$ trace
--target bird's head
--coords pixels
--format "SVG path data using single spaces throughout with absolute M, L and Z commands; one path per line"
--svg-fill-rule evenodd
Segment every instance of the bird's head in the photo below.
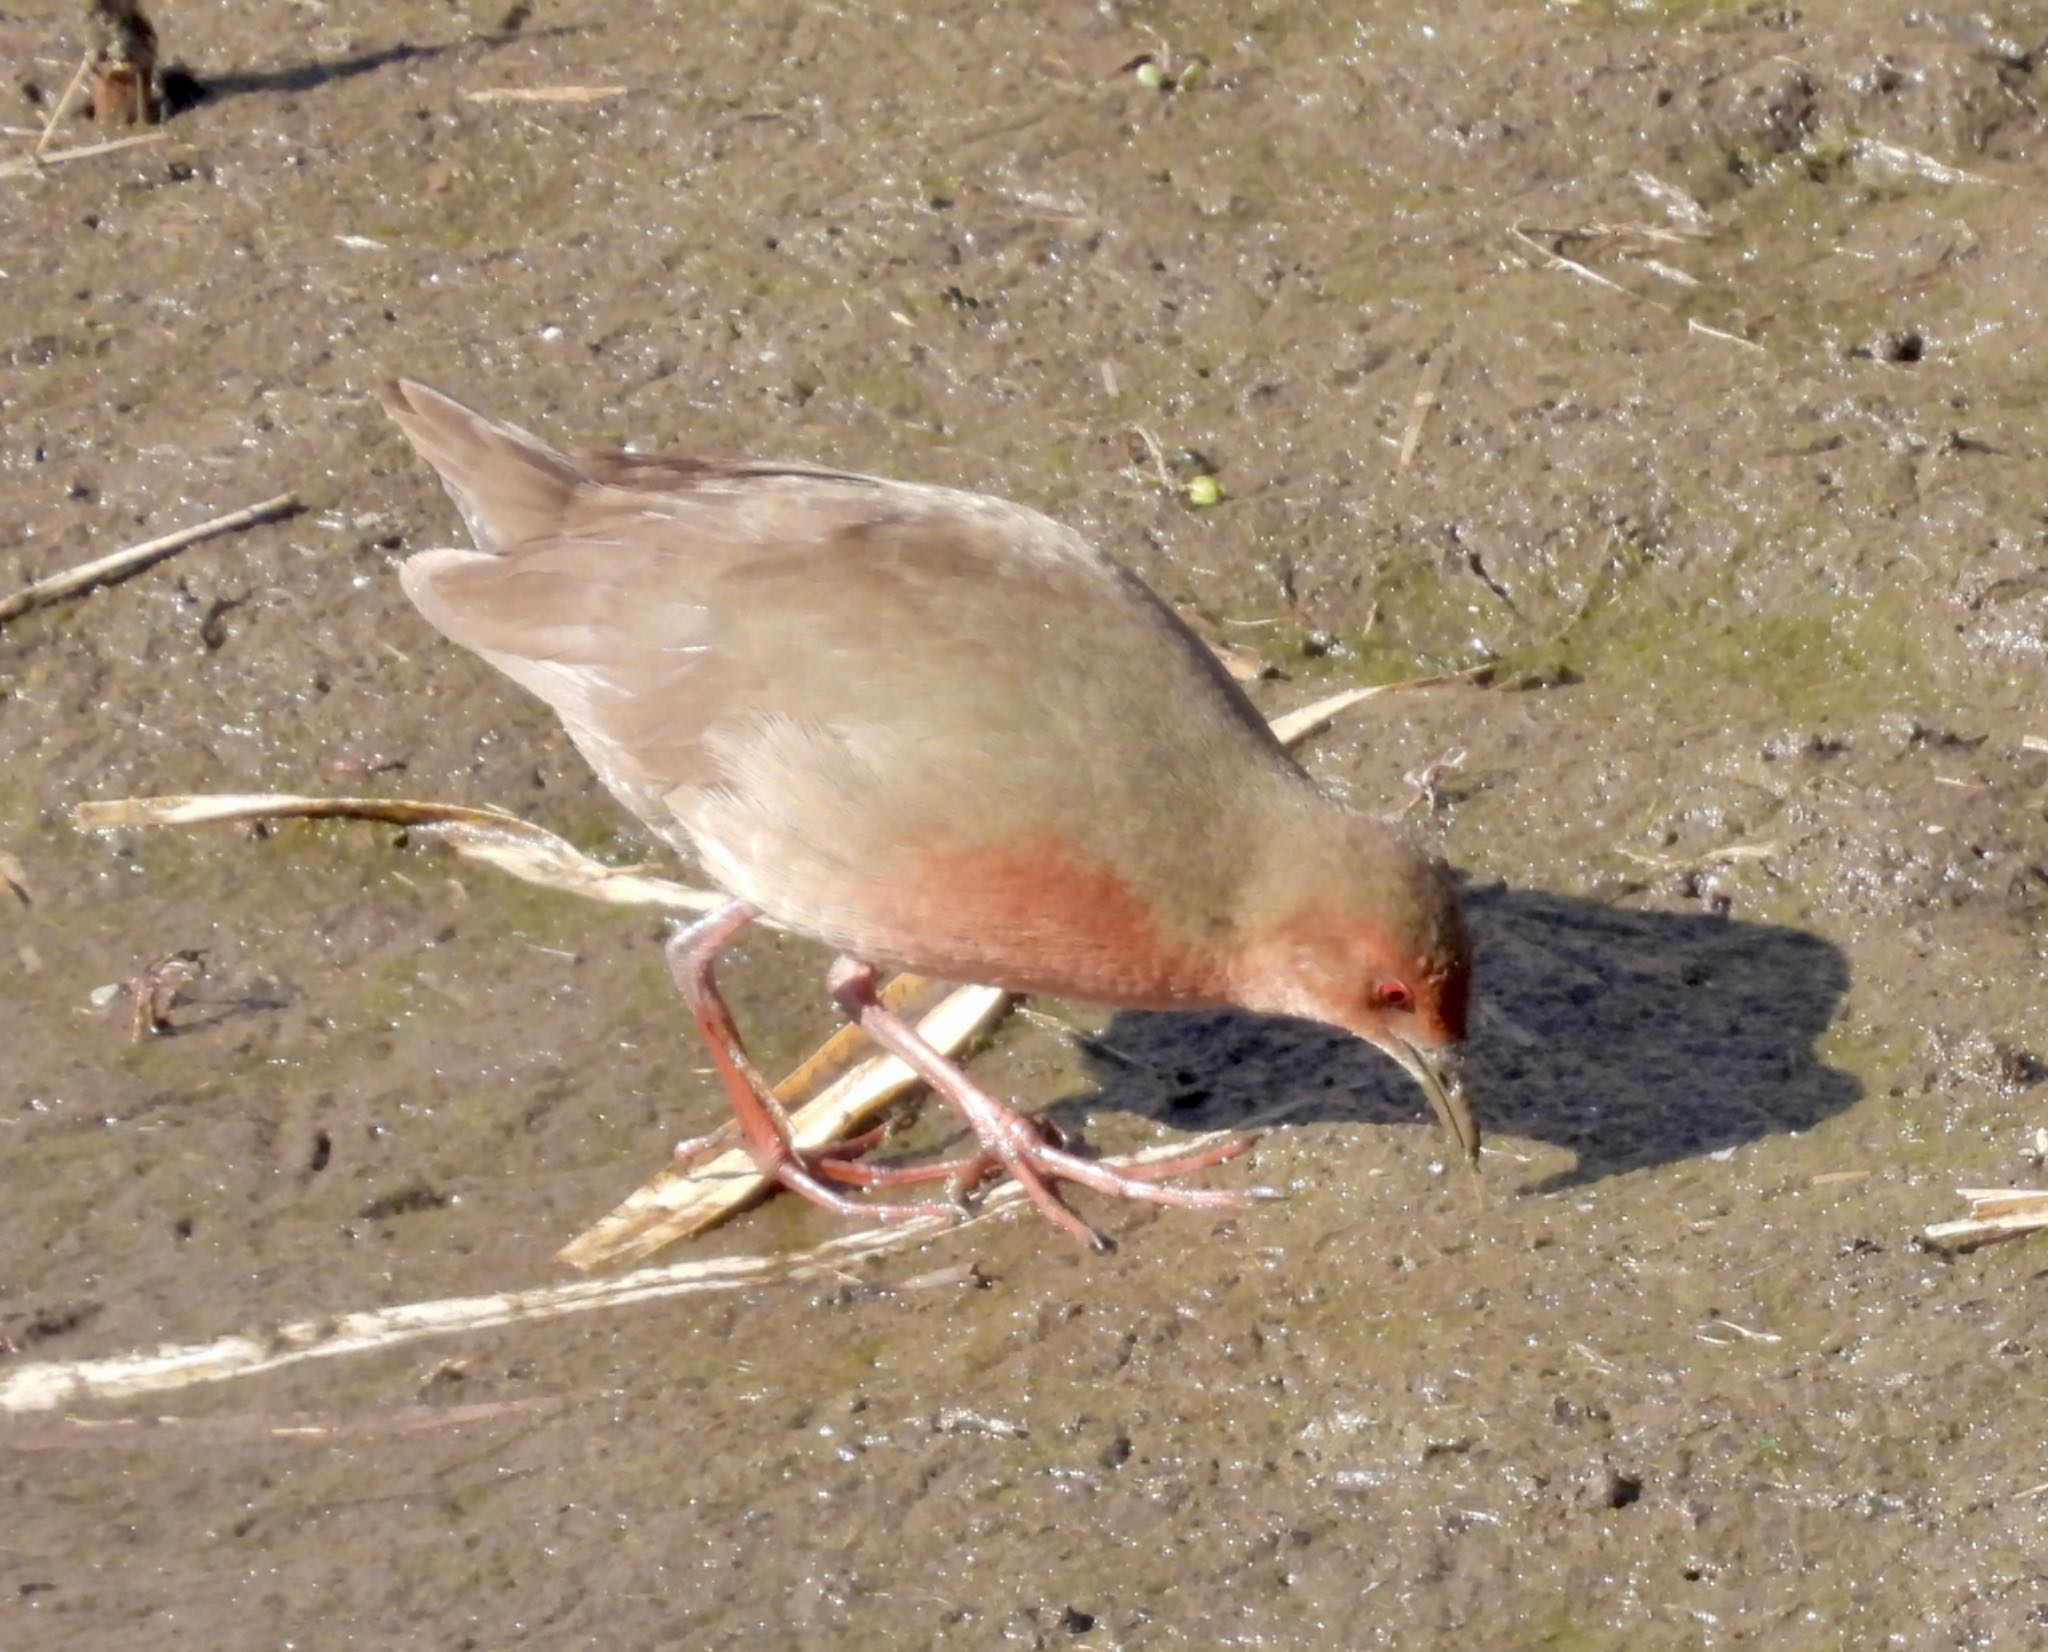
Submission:
M 1476 1163 L 1480 1137 L 1472 1107 L 1462 1088 L 1456 1048 L 1465 1034 L 1472 975 L 1470 941 L 1446 868 L 1368 822 L 1356 820 L 1347 855 L 1333 863 L 1303 865 L 1301 874 L 1320 886 L 1275 903 L 1249 929 L 1232 973 L 1237 1001 L 1256 1011 L 1305 1017 L 1344 1029 L 1378 1046 L 1412 1075 L 1465 1156 Z

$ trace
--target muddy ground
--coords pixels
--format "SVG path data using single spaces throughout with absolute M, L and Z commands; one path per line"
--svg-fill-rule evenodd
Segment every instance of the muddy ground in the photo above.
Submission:
M 1969 1185 L 2041 1182 L 2027 1149 L 2048 1116 L 2048 124 L 2048 6 L 1499 4 L 691 7 L 164 3 L 164 41 L 210 93 L 149 146 L 0 181 L 0 587 L 290 488 L 307 509 L 0 629 L 0 838 L 23 892 L 0 889 L 0 1369 L 205 1339 L 303 1317 L 555 1280 L 553 1252 L 723 1108 L 661 971 L 658 921 L 542 894 L 369 826 L 78 835 L 71 804 L 139 792 L 365 789 L 507 806 L 620 860 L 650 853 L 537 706 L 415 618 L 393 574 L 402 553 L 455 538 L 454 514 L 373 404 L 383 375 L 417 373 L 560 438 L 667 442 L 808 458 L 1014 495 L 1098 535 L 1207 628 L 1282 670 L 1257 695 L 1277 711 L 1344 684 L 1499 661 L 1497 685 L 1384 699 L 1339 721 L 1306 757 L 1329 786 L 1406 818 L 1469 879 L 1484 993 L 1472 1065 L 1493 1132 L 1482 1208 L 1390 1064 L 1322 1033 L 1234 1017 L 1078 1016 L 1093 1045 L 1013 1017 L 976 1067 L 1111 1149 L 1288 1107 L 1232 1181 L 1292 1192 L 1226 1217 L 1089 1207 L 1121 1247 L 1097 1258 L 1015 1213 L 819 1281 L 535 1324 L 0 1424 L 0 1642 L 36 1647 L 2008 1647 L 2048 1643 L 2048 1240 L 1947 1257 L 1918 1240 Z M 764 937 L 727 974 L 765 1061 L 783 1064 L 830 1028 L 812 949 Z M 37 126 L 77 60 L 80 7 L 0 9 L 11 130 Z M 150 1042 L 93 993 L 182 948 L 208 966 Z M 837 1224 L 783 1199 L 701 1245 L 706 1254 L 798 1252 Z M 1152 466 L 1141 428 L 1173 467 L 1214 464 L 1224 501 L 1197 511 Z M 474 102 L 482 88 L 624 86 L 592 105 Z M 984 1284 L 894 1289 L 972 1260 Z M 1404 778 L 1462 750 L 1434 799 Z

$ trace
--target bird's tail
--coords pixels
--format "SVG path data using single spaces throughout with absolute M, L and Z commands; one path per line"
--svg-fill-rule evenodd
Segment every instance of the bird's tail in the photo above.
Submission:
M 420 455 L 435 469 L 465 521 L 478 550 L 496 554 L 519 542 L 542 538 L 557 529 L 571 494 L 590 478 L 575 462 L 519 427 L 493 419 L 420 382 L 401 378 L 388 382 L 383 395 L 384 407 Z

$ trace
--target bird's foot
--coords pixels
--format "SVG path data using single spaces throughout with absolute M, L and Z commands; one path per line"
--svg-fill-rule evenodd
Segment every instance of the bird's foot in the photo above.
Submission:
M 1188 1153 L 1148 1162 L 1110 1163 L 1077 1155 L 1053 1126 L 998 1103 L 1015 1122 L 1015 1129 L 1005 1128 L 1005 1143 L 986 1146 L 980 1152 L 938 1162 L 898 1166 L 866 1165 L 854 1160 L 888 1133 L 880 1128 L 804 1156 L 814 1178 L 864 1188 L 908 1186 L 945 1181 L 950 1201 L 907 1206 L 855 1205 L 864 1214 L 887 1210 L 893 1220 L 902 1212 L 926 1215 L 948 1213 L 963 1218 L 971 1213 L 970 1197 L 980 1186 L 1006 1171 L 1049 1218 L 1080 1241 L 1100 1251 L 1110 1248 L 1109 1240 L 1075 1214 L 1058 1196 L 1055 1183 L 1072 1182 L 1112 1196 L 1187 1208 L 1234 1208 L 1255 1194 L 1162 1185 L 1237 1157 L 1251 1148 L 1249 1139 L 1226 1140 Z
M 925 1169 L 948 1173 L 957 1200 L 997 1170 L 1008 1172 L 1046 1218 L 1081 1243 L 1099 1251 L 1110 1249 L 1109 1241 L 1063 1202 L 1055 1184 L 1070 1182 L 1110 1196 L 1184 1208 L 1228 1209 L 1245 1203 L 1249 1195 L 1229 1190 L 1183 1188 L 1167 1185 L 1173 1178 L 1211 1167 L 1248 1151 L 1250 1141 L 1229 1140 L 1149 1164 L 1113 1165 L 1071 1153 L 1047 1128 L 996 1097 L 930 1044 L 912 1026 L 880 1003 L 874 991 L 875 970 L 863 961 L 842 957 L 832 966 L 827 987 L 837 1002 L 880 1046 L 902 1059 L 963 1115 L 982 1147 L 980 1154 Z

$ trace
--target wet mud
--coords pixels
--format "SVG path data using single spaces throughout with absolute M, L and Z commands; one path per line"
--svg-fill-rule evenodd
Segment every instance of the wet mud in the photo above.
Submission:
M 1255 693 L 1275 713 L 1345 684 L 1497 662 L 1495 684 L 1371 701 L 1304 748 L 1322 782 L 1404 819 L 1466 879 L 1481 963 L 1472 1073 L 1493 1134 L 1477 1195 L 1390 1064 L 1320 1030 L 1238 1016 L 1011 1018 L 975 1067 L 1107 1151 L 1284 1109 L 1249 1159 L 1214 1176 L 1289 1194 L 1224 1216 L 1089 1207 L 1120 1244 L 1100 1258 L 1013 1214 L 820 1280 L 522 1326 L 0 1425 L 0 1640 L 10 1648 L 255 1646 L 2006 1647 L 2048 1643 L 2048 1251 L 2039 1240 L 1950 1257 L 1919 1241 L 1965 1186 L 2041 1184 L 2033 1136 L 2048 1120 L 2048 416 L 2047 9 L 1479 3 L 1419 7 L 747 6 L 683 17 L 595 4 L 250 8 L 190 0 L 157 16 L 164 57 L 192 75 L 162 141 L 0 181 L 0 588 L 290 488 L 306 509 L 0 628 L 0 926 L 0 1371 L 559 1277 L 552 1253 L 723 1110 L 660 964 L 661 922 L 540 893 L 374 826 L 75 833 L 73 803 L 154 791 L 373 791 L 506 806 L 619 861 L 652 854 L 533 701 L 427 630 L 397 589 L 396 561 L 460 529 L 374 401 L 382 377 L 417 374 L 554 437 L 784 455 L 1012 495 L 1097 535 L 1213 635 L 1277 668 Z M 786 1065 L 831 1027 L 813 949 L 756 936 L 726 974 L 764 1064 Z M 78 60 L 83 9 L 0 13 L 11 127 L 36 129 Z M 836 1225 L 783 1199 L 701 1243 L 706 1255 L 797 1252 Z M 142 1042 L 113 986 L 184 950 L 205 963 Z M 482 102 L 477 91 L 622 86 L 589 103 Z

